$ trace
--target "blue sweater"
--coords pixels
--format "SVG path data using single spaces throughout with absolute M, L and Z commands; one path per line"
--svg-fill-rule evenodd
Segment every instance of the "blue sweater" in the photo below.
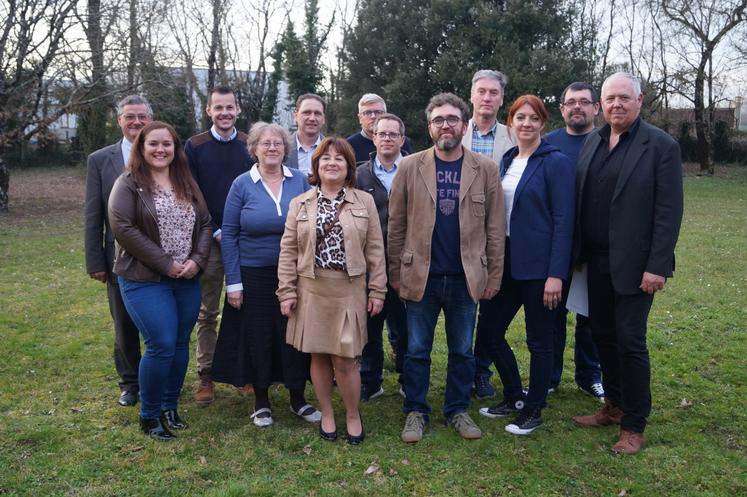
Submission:
M 232 184 L 226 200 L 223 219 L 221 248 L 227 286 L 241 283 L 240 267 L 264 267 L 277 265 L 280 251 L 280 241 L 283 234 L 290 201 L 295 197 L 310 189 L 306 175 L 298 170 L 284 167 L 284 178 L 280 200 L 280 214 L 275 202 L 263 185 L 254 165 L 251 171 L 240 175 Z
M 220 142 L 214 138 L 209 130 L 189 138 L 185 146 L 185 153 L 188 159 L 191 172 L 194 178 L 203 194 L 205 201 L 212 218 L 213 232 L 217 231 L 221 226 L 223 221 L 223 211 L 227 195 L 230 187 L 236 177 L 248 171 L 251 164 L 247 147 L 247 137 L 245 133 L 239 132 L 236 138 L 228 142 Z
M 574 166 L 575 166 L 582 147 L 586 139 L 590 133 L 582 135 L 570 135 L 565 128 L 559 128 L 547 134 L 543 138 L 547 143 L 556 147 L 571 160 Z

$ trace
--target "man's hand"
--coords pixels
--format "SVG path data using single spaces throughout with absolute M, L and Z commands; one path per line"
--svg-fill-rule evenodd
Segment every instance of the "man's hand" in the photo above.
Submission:
M 485 288 L 481 297 L 482 300 L 490 300 L 495 297 L 496 294 L 497 296 L 498 290 L 497 289 L 489 288 Z
M 89 273 L 89 277 L 100 282 L 105 283 L 106 283 L 108 277 L 107 272 L 101 271 L 103 272 L 95 272 Z
M 545 307 L 552 310 L 556 308 L 560 304 L 562 296 L 562 280 L 554 277 L 548 277 L 544 288 L 543 301 Z
M 655 292 L 664 288 L 666 282 L 666 278 L 662 276 L 657 275 L 648 272 L 644 272 L 641 283 L 639 287 L 643 292 L 650 294 L 654 294 Z
M 243 303 L 243 291 L 239 290 L 240 291 L 227 292 L 227 300 L 229 304 L 236 309 L 240 309 Z
M 398 295 L 400 291 L 400 282 L 396 281 L 398 282 L 389 281 L 391 282 L 389 283 L 392 288 L 392 290 L 393 288 Z
M 216 241 L 220 244 L 222 240 L 222 233 L 214 236 L 215 241 Z
M 291 299 L 285 300 L 280 303 L 280 308 L 282 316 L 291 317 L 296 307 L 297 303 L 297 299 L 293 298 Z
M 381 312 L 384 304 L 384 300 L 376 298 L 369 298 L 368 301 L 367 309 L 371 317 L 375 316 Z

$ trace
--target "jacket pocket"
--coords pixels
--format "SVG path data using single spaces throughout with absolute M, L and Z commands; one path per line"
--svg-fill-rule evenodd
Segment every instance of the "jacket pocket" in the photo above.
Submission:
M 409 251 L 406 251 L 402 253 L 401 259 L 401 263 L 404 265 L 411 265 L 413 260 L 413 253 Z
M 474 216 L 483 217 L 485 216 L 485 193 L 476 193 L 471 195 L 471 199 L 472 211 Z
M 350 209 L 355 225 L 358 230 L 362 235 L 362 239 L 366 239 L 365 235 L 368 229 L 369 217 L 368 212 L 364 209 Z

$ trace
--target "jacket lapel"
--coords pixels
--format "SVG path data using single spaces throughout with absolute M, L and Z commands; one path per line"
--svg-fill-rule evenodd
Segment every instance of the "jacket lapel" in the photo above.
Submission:
M 469 190 L 469 189 L 477 174 L 477 164 L 472 153 L 465 148 L 464 151 L 463 160 L 460 177 L 460 188 L 459 193 L 460 203 L 464 198 Z
M 576 185 L 577 199 L 577 205 L 580 206 L 583 198 L 583 189 L 590 164 L 601 140 L 598 131 L 594 131 L 588 138 L 582 148 L 577 164 L 576 177 L 577 181 Z M 577 218 L 580 214 L 580 209 L 577 209 Z
M 115 172 L 115 177 L 119 176 L 124 170 L 125 166 L 125 161 L 122 154 L 121 144 L 122 144 L 121 140 L 113 145 L 110 150 L 110 158 L 111 164 Z
M 630 144 L 623 161 L 623 165 L 620 172 L 615 188 L 612 199 L 613 201 L 619 195 L 633 171 L 639 165 L 641 156 L 645 153 L 649 139 L 649 134 L 644 122 L 641 121 L 637 133 Z
M 528 158 L 527 165 L 520 179 L 515 192 L 513 201 L 513 205 L 516 205 L 516 203 L 523 190 L 526 186 L 528 182 L 531 177 L 537 170 L 544 159 L 543 158 L 539 158 L 533 155 Z
M 436 177 L 435 150 L 432 148 L 423 155 L 420 163 L 418 169 L 421 178 L 424 182 L 426 187 L 435 204 L 436 201 L 436 183 L 437 185 Z

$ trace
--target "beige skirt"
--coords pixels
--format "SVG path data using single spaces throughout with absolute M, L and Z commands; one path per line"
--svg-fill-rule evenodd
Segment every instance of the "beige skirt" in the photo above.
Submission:
M 286 337 L 286 342 L 298 350 L 307 353 L 322 353 L 351 358 L 359 357 L 367 341 L 367 299 L 365 275 L 350 277 L 343 271 L 315 268 L 315 278 L 298 276 L 297 291 L 298 299 L 295 311 L 288 321 Z

